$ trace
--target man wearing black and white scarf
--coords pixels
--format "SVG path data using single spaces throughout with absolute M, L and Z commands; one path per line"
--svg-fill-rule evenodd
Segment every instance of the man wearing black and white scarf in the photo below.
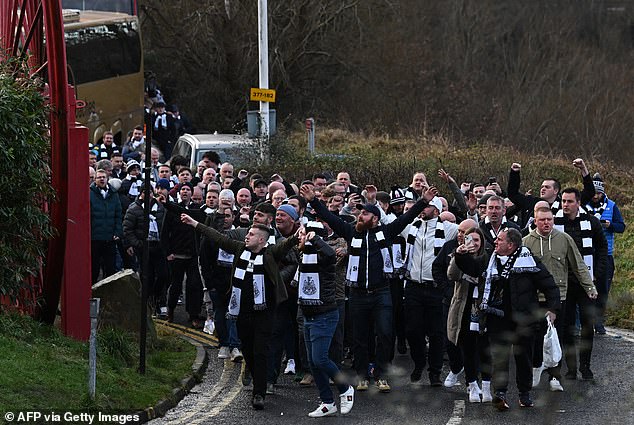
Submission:
M 607 261 L 608 245 L 601 223 L 598 219 L 581 208 L 581 194 L 576 188 L 565 188 L 562 193 L 562 210 L 555 215 L 554 224 L 556 229 L 563 231 L 571 236 L 580 252 L 596 286 L 605 279 Z M 595 379 L 590 368 L 594 331 L 594 325 L 596 314 L 596 300 L 589 299 L 576 276 L 569 274 L 565 316 L 565 339 L 572 342 L 570 349 L 565 349 L 564 353 L 568 370 L 565 378 L 572 379 L 577 379 L 577 371 L 581 372 L 582 379 L 587 380 Z M 576 340 L 572 335 L 576 329 L 576 315 L 578 305 L 581 322 L 581 342 L 579 346 L 579 363 L 577 363 Z
M 181 217 L 182 222 L 191 226 L 217 244 L 219 248 L 234 256 L 231 284 L 231 297 L 228 310 L 228 317 L 237 319 L 238 334 L 242 342 L 245 361 L 253 377 L 253 394 L 252 405 L 257 410 L 263 410 L 266 392 L 267 354 L 269 341 L 271 334 L 271 314 L 275 307 L 288 297 L 280 275 L 278 264 L 282 259 L 298 242 L 297 236 L 294 235 L 276 245 L 267 245 L 270 230 L 265 226 L 257 224 L 250 228 L 243 242 L 233 240 L 212 228 L 201 224 L 184 213 Z
M 540 200 L 544 200 L 548 202 L 554 214 L 561 208 L 560 184 L 558 180 L 553 178 L 545 178 L 541 186 L 539 197 L 531 195 L 526 195 L 520 192 L 520 176 L 521 164 L 517 163 L 512 163 L 507 188 L 508 197 L 519 210 L 524 212 L 523 216 L 526 222 L 520 224 L 523 228 L 526 225 L 529 219 L 533 217 L 535 204 Z M 584 205 L 591 200 L 595 193 L 595 189 L 591 177 L 583 159 L 578 158 L 573 161 L 573 166 L 579 170 L 582 176 L 583 188 L 581 195 L 581 199 Z
M 406 240 L 405 262 L 406 266 L 404 295 L 405 299 L 405 322 L 407 339 L 410 345 L 410 354 L 414 362 L 414 369 L 410 377 L 411 381 L 416 383 L 420 381 L 427 357 L 429 358 L 429 378 L 431 386 L 441 386 L 440 375 L 442 368 L 444 346 L 443 315 L 442 303 L 444 291 L 439 282 L 433 281 L 432 264 L 446 241 L 454 239 L 457 235 L 458 227 L 455 223 L 441 222 L 438 217 L 443 208 L 439 197 L 434 197 L 423 210 L 419 218 L 405 228 L 401 234 Z M 426 336 L 429 340 L 429 357 L 426 348 Z
M 335 271 L 336 253 L 321 237 L 326 237 L 326 228 L 320 222 L 308 222 L 306 228 L 300 230 L 300 243 L 301 261 L 293 283 L 298 289 L 298 301 L 303 317 L 303 327 L 308 363 L 320 395 L 321 405 L 307 416 L 312 417 L 320 417 L 335 414 L 337 410 L 332 391 L 329 385 L 329 379 L 336 383 L 340 396 L 341 414 L 347 414 L 352 407 L 354 399 L 354 388 L 349 385 L 338 367 L 329 357 L 329 348 L 339 320 L 339 310 L 335 299 L 336 285 Z
M 522 246 L 522 235 L 517 229 L 506 229 L 498 235 L 495 244 L 495 249 L 487 268 L 485 286 L 483 292 L 481 310 L 496 313 L 487 315 L 486 324 L 491 344 L 493 368 L 493 384 L 495 388 L 494 406 L 499 410 L 509 410 L 509 404 L 507 399 L 509 359 L 512 347 L 516 366 L 516 377 L 520 407 L 530 407 L 534 405 L 530 395 L 532 384 L 532 357 L 533 337 L 544 311 L 539 309 L 538 290 L 544 294 L 547 314 L 553 323 L 559 310 L 559 291 L 552 276 L 541 262 L 532 256 L 531 251 Z
M 356 205 L 360 213 L 355 225 L 348 223 L 332 213 L 328 209 L 321 201 L 316 200 L 313 188 L 309 185 L 302 185 L 301 195 L 310 203 L 316 214 L 330 226 L 334 232 L 344 238 L 349 246 L 349 257 L 347 275 L 347 282 L 350 287 L 350 307 L 353 318 L 353 338 L 354 366 L 359 378 L 357 390 L 368 390 L 368 343 L 370 332 L 370 323 L 374 323 L 377 336 L 375 379 L 379 391 L 388 393 L 391 389 L 386 378 L 387 370 L 393 343 L 392 336 L 392 303 L 389 285 L 389 277 L 395 273 L 389 248 L 398 234 L 419 215 L 437 193 L 436 187 L 429 188 L 415 205 L 407 212 L 388 225 L 380 224 L 380 212 L 378 207 L 372 204 Z

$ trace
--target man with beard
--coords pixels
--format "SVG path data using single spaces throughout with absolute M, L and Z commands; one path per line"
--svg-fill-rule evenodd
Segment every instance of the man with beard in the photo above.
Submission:
M 436 387 L 441 386 L 440 374 L 442 370 L 442 361 L 444 346 L 443 317 L 442 313 L 444 288 L 442 284 L 447 280 L 435 281 L 432 272 L 433 263 L 446 241 L 456 237 L 458 227 L 455 223 L 441 222 L 438 218 L 443 206 L 440 200 L 436 195 L 425 207 L 419 216 L 400 233 L 406 240 L 405 258 L 404 262 L 406 271 L 404 288 L 406 336 L 410 346 L 410 354 L 414 363 L 414 368 L 410 376 L 411 383 L 420 383 L 424 365 L 427 360 L 430 385 Z M 429 352 L 426 348 L 426 338 L 429 342 Z
M 379 391 L 385 393 L 391 390 L 387 380 L 387 370 L 393 345 L 392 332 L 392 300 L 388 279 L 395 274 L 390 251 L 394 238 L 428 206 L 428 202 L 438 193 L 434 187 L 428 189 L 417 203 L 407 212 L 388 225 L 380 225 L 381 214 L 377 206 L 370 204 L 358 204 L 357 209 L 361 211 L 354 225 L 331 213 L 321 201 L 315 199 L 314 189 L 308 185 L 303 185 L 300 191 L 305 200 L 311 204 L 316 214 L 330 226 L 334 232 L 344 238 L 349 246 L 349 258 L 346 276 L 347 282 L 350 287 L 350 306 L 353 317 L 353 338 L 354 366 L 359 378 L 357 390 L 363 391 L 368 389 L 368 362 L 369 358 L 368 343 L 370 336 L 370 324 L 373 323 L 377 336 L 376 363 L 374 378 Z

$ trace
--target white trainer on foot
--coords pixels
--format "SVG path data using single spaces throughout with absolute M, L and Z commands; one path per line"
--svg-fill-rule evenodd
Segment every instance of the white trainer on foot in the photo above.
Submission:
M 533 383 L 532 387 L 534 388 L 538 386 L 540 382 L 542 373 L 545 369 L 545 368 L 542 362 L 541 366 L 537 367 L 538 368 L 533 368 Z
M 553 377 L 549 382 L 549 385 L 550 391 L 555 392 L 562 392 L 564 391 L 563 387 L 560 382 L 557 378 Z
M 233 362 L 241 362 L 243 359 L 243 355 L 240 350 L 236 347 L 235 347 L 231 350 L 230 355 L 232 363 Z
M 481 391 L 479 386 L 478 385 L 477 381 L 472 381 L 474 382 L 469 383 L 469 402 L 472 403 L 481 403 Z
M 325 404 L 327 403 L 322 403 L 317 409 L 312 412 L 311 412 L 307 415 L 314 418 L 319 417 L 323 417 L 332 415 L 336 414 L 337 410 L 335 403 Z
M 489 381 L 482 381 L 482 401 L 483 403 L 492 402 L 493 398 L 491 392 L 491 382 Z
M 294 359 L 288 359 L 286 367 L 284 371 L 284 374 L 289 375 L 294 375 L 296 372 L 295 368 L 295 364 Z
M 342 416 L 350 412 L 353 406 L 354 402 L 354 388 L 351 386 L 349 386 L 348 390 L 340 395 L 340 409 Z
M 455 374 L 451 371 L 449 373 L 444 382 L 444 386 L 450 388 L 454 386 L 460 385 L 459 378 L 460 375 L 464 373 L 464 368 L 462 368 L 459 372 Z
M 220 359 L 226 359 L 230 357 L 230 351 L 229 347 L 225 346 L 219 348 L 218 357 Z

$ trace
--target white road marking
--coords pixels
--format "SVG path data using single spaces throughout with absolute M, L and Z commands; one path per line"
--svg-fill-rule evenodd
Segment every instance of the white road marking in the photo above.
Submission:
M 464 416 L 466 403 L 463 399 L 454 401 L 454 406 L 451 417 L 445 425 L 457 425 L 461 424 Z
M 629 343 L 634 343 L 634 337 L 632 337 L 632 332 L 615 328 L 606 328 L 607 332 L 607 335 L 614 336 L 612 337 L 617 336 L 626 341 L 631 342 Z

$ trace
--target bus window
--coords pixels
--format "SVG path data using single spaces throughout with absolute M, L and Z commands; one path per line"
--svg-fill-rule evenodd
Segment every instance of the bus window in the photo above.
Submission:
M 136 21 L 105 24 L 71 30 L 66 31 L 67 60 L 72 70 L 74 81 L 76 85 L 140 72 L 141 66 L 141 55 L 138 25 Z
M 66 10 L 64 17 L 66 47 L 69 72 L 69 82 L 75 86 L 76 98 L 85 102 L 85 107 L 77 110 L 76 115 L 77 121 L 89 128 L 90 142 L 99 144 L 104 131 L 113 131 L 116 145 L 121 145 L 126 139 L 127 134 L 136 126 L 144 124 L 144 103 L 143 86 L 144 82 L 143 61 L 140 27 L 137 17 L 120 13 L 89 10 L 76 11 Z

